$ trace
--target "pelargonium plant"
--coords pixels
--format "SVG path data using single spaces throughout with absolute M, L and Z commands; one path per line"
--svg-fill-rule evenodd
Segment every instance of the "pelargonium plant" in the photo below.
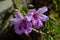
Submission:
M 32 26 L 34 26 L 34 28 L 39 29 L 41 27 L 43 27 L 43 21 L 45 21 L 49 20 L 48 16 L 47 16 L 42 13 L 44 13 L 49 10 L 48 9 L 45 5 L 44 7 L 40 8 L 36 11 L 36 9 L 30 9 L 28 13 L 28 15 L 27 13 L 24 17 L 22 14 L 23 13 L 17 12 L 15 14 L 15 18 L 14 18 L 10 20 L 11 22 L 14 26 L 14 30 L 16 33 L 21 35 L 23 33 L 27 34 L 27 35 L 32 32 Z

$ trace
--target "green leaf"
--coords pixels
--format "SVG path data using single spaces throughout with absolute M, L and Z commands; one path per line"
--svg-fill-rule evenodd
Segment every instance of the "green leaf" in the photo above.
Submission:
M 60 1 L 58 0 L 54 0 L 53 2 L 55 7 L 58 8 L 56 7 L 60 7 Z
M 56 18 L 60 15 L 59 14 L 54 12 L 55 11 L 50 11 L 50 17 Z
M 19 0 L 14 0 L 14 4 L 15 3 L 19 2 Z

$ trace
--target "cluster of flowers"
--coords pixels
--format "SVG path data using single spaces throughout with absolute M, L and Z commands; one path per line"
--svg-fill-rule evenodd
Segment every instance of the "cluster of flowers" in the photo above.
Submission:
M 34 9 L 29 10 L 28 14 L 25 16 L 24 17 L 21 13 L 17 12 L 16 11 L 15 16 L 16 18 L 11 19 L 11 23 L 14 25 L 14 29 L 17 34 L 21 34 L 24 33 L 28 35 L 30 32 L 31 34 L 32 28 L 33 25 L 35 29 L 36 27 L 38 29 L 43 26 L 43 21 L 45 21 L 49 19 L 48 16 L 47 16 L 42 13 L 44 13 L 49 9 L 45 6 L 43 7 L 38 9 L 37 11 Z

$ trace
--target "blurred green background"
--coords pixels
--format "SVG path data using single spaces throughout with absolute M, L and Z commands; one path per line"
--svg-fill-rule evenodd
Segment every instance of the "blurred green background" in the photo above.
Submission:
M 0 16 L 0 40 L 60 40 L 60 0 L 11 0 L 13 4 L 11 7 L 3 11 L 0 15 L 3 13 L 3 16 Z M 24 16 L 25 14 L 26 16 L 26 12 L 27 13 L 29 9 L 36 8 L 37 9 L 41 7 L 44 7 L 42 6 L 47 6 L 48 7 L 48 11 L 44 14 L 48 16 L 49 16 L 49 20 L 45 22 L 44 23 L 44 27 L 39 29 L 40 30 L 34 29 L 33 30 L 28 36 L 24 34 L 22 35 L 18 35 L 14 32 L 13 27 L 13 25 L 11 25 L 10 20 L 10 19 L 14 17 L 14 12 L 17 11 L 22 12 Z M 5 1 L 7 0 L 2 0 Z M 1 0 L 0 2 L 2 2 Z M 7 2 L 7 4 L 8 4 L 8 3 Z

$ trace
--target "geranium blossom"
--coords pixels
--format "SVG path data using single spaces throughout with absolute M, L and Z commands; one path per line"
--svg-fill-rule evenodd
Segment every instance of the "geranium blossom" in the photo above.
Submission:
M 47 21 L 49 19 L 48 16 L 47 16 L 42 13 L 44 13 L 49 10 L 48 9 L 45 5 L 44 7 L 40 8 L 36 11 L 35 9 L 31 9 L 27 15 L 26 16 L 26 17 L 28 21 L 32 21 L 32 23 L 34 26 L 34 27 L 38 29 L 43 26 L 43 21 Z
M 21 34 L 24 33 L 28 35 L 32 30 L 32 23 L 26 20 L 26 17 L 23 17 L 23 15 L 21 13 L 17 12 L 16 11 L 15 16 L 16 18 L 11 19 L 11 23 L 14 25 L 14 29 L 17 34 Z

